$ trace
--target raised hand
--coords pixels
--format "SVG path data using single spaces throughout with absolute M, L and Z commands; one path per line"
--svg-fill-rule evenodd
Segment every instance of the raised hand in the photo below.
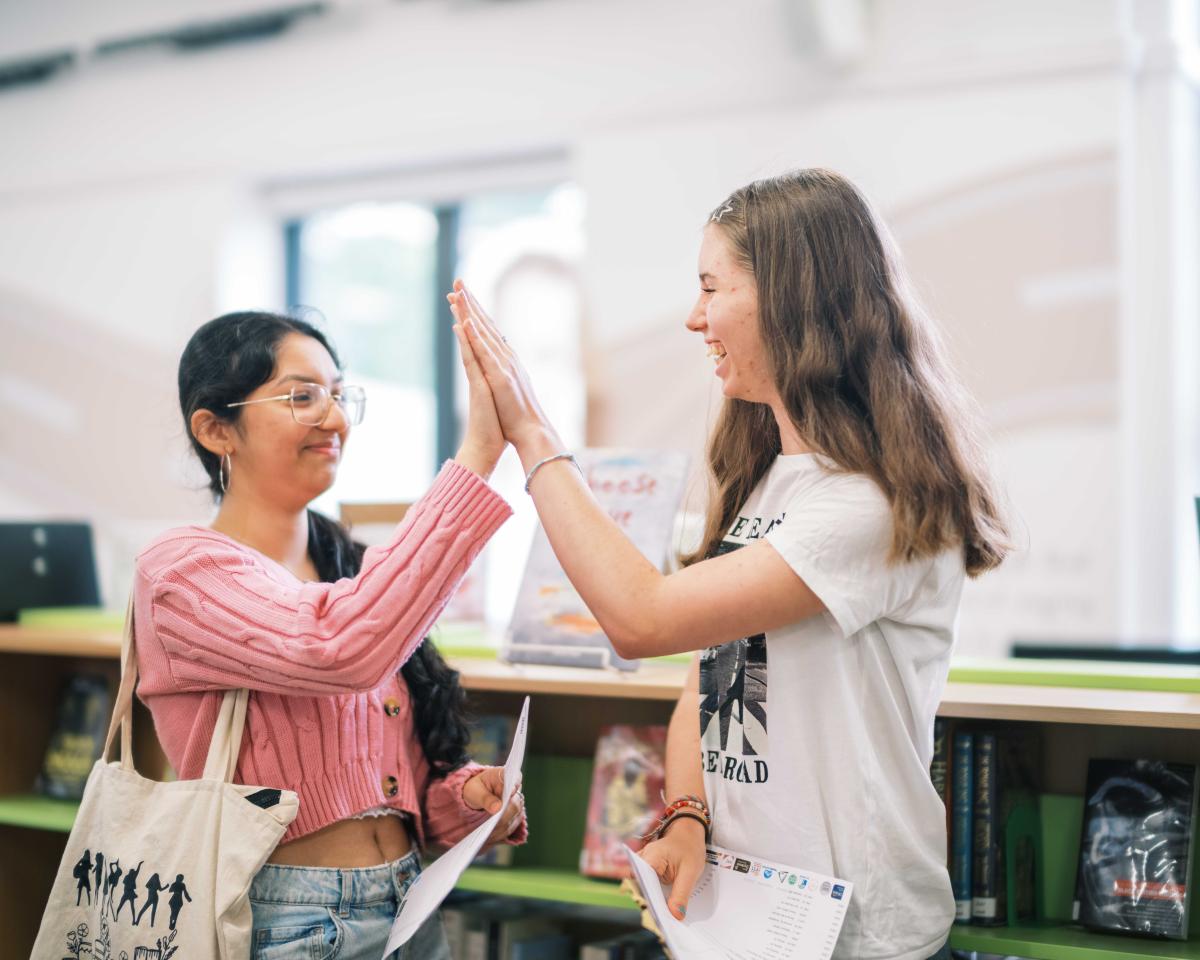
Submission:
M 494 469 L 507 443 L 498 418 L 490 386 L 472 351 L 467 348 L 456 324 L 455 329 L 460 345 L 469 394 L 467 422 L 460 450 L 456 456 L 456 461 L 478 473 L 486 479 Z
M 447 297 L 456 322 L 454 329 L 464 356 L 464 362 L 470 377 L 473 364 L 478 368 L 490 388 L 495 408 L 504 437 L 516 446 L 524 458 L 527 449 L 532 447 L 561 449 L 561 444 L 553 427 L 541 409 L 527 373 L 515 353 L 475 298 L 460 281 L 456 281 L 453 291 Z

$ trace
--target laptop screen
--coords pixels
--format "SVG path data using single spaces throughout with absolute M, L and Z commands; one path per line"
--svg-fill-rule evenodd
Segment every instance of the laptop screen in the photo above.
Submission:
M 15 620 L 16 611 L 39 607 L 94 606 L 99 604 L 99 599 L 91 527 L 88 523 L 38 522 L 0 522 L 0 620 Z

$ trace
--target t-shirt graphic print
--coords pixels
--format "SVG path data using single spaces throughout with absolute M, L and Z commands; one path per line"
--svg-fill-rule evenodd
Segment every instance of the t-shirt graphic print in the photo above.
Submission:
M 705 772 L 742 783 L 766 783 L 769 776 L 768 743 L 768 671 L 766 635 L 760 634 L 706 649 L 700 656 L 701 731 Z M 740 544 L 724 541 L 715 552 L 719 556 L 739 548 Z

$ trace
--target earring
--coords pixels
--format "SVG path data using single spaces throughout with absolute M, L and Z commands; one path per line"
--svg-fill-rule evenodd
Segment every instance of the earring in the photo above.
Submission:
M 230 454 L 226 453 L 220 458 L 218 474 L 219 483 L 222 494 L 226 494 L 228 484 L 231 479 L 232 462 Z

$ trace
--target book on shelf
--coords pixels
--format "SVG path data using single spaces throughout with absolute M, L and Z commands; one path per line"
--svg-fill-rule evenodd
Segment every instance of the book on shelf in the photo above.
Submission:
M 1187 940 L 1190 909 L 1188 886 L 1192 870 L 1197 806 L 1197 768 L 1194 764 L 1093 758 L 1089 761 L 1074 911 L 1075 919 L 1089 929 L 1177 940 Z
M 46 796 L 64 800 L 80 800 L 87 779 L 102 749 L 109 721 L 111 702 L 107 680 L 102 676 L 85 673 L 75 673 L 66 678 L 58 702 L 55 726 L 45 753 L 41 770 L 36 780 L 36 790 Z
M 502 765 L 506 758 L 508 747 L 512 741 L 516 728 L 516 717 L 494 714 L 479 716 L 472 725 L 468 753 L 472 759 L 481 764 L 489 766 Z M 512 866 L 514 847 L 500 843 L 482 852 L 475 860 L 475 864 L 493 866 Z
M 502 654 L 510 662 L 561 664 L 590 667 L 614 667 L 624 670 L 635 670 L 639 662 L 619 657 L 561 568 L 544 530 L 539 526 L 534 536 Z M 661 569 L 667 560 L 675 518 L 687 477 L 688 457 L 677 452 L 589 449 L 578 454 L 578 463 L 595 498 L 646 558 Z
M 612 725 L 603 728 L 597 743 L 583 847 L 580 860 L 581 872 L 591 877 L 620 878 L 629 875 L 628 859 L 623 849 L 627 844 L 639 850 L 643 844 L 640 838 L 649 831 L 663 810 L 661 795 L 665 783 L 664 768 L 667 727 L 660 725 L 642 726 Z
M 1040 743 L 1036 735 L 1015 730 L 977 730 L 974 735 L 973 859 L 971 880 L 972 900 L 971 923 L 979 925 L 1004 925 L 1010 922 L 1033 919 L 1036 913 L 1033 850 L 1024 845 L 1019 846 L 1015 862 L 1007 862 L 1007 829 L 1012 812 L 1021 804 L 1036 806 L 1036 795 L 1040 777 Z M 1016 879 L 1015 888 L 1017 902 L 1009 903 L 1007 894 L 1010 871 Z
M 951 797 L 951 823 L 949 836 L 950 864 L 950 875 L 956 907 L 956 924 L 970 924 L 972 884 L 973 846 L 974 758 L 974 734 L 969 730 L 956 730 L 953 735 L 950 763 Z
M 666 955 L 657 937 L 648 930 L 639 930 L 583 945 L 580 950 L 579 960 L 663 960 Z

